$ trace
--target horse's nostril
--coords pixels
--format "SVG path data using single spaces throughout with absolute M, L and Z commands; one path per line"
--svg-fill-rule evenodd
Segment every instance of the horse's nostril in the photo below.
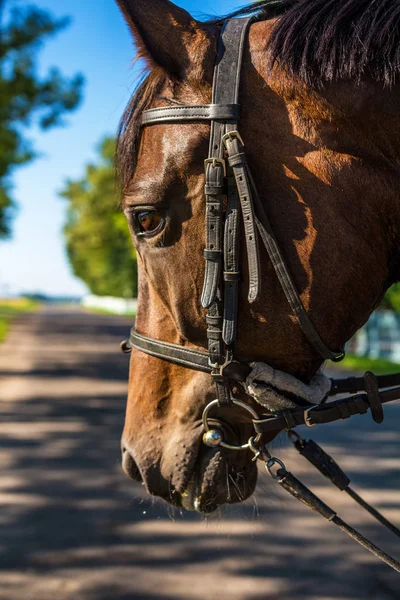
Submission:
M 132 457 L 129 451 L 126 447 L 122 446 L 122 467 L 126 475 L 135 481 L 142 482 L 142 477 L 140 473 L 139 469 L 136 463 Z

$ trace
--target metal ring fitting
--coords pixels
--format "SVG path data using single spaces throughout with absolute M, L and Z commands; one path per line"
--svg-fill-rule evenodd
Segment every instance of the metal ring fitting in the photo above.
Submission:
M 205 408 L 203 414 L 202 418 L 204 430 L 206 435 L 211 429 L 208 423 L 209 414 L 212 408 L 216 407 L 221 408 L 218 399 L 217 399 L 208 404 Z M 246 411 L 251 415 L 253 420 L 257 420 L 258 416 L 257 412 L 252 408 L 243 402 L 232 398 L 232 403 L 236 406 L 241 408 Z M 225 442 L 221 439 L 217 445 L 222 447 L 226 449 L 237 451 L 242 451 L 250 449 L 249 443 L 240 446 L 238 445 L 232 445 Z M 261 440 L 262 434 L 258 434 L 253 441 L 256 443 Z M 212 430 L 215 430 L 215 427 L 212 427 Z
M 281 477 L 276 473 L 272 472 L 272 467 L 276 464 L 278 464 L 281 468 L 286 470 L 285 464 L 279 459 L 275 457 L 272 457 L 265 466 L 270 476 L 274 479 L 279 480 Z
M 314 423 L 311 421 L 312 415 L 310 415 L 310 412 L 315 409 L 319 407 L 321 405 L 313 405 L 305 410 L 304 413 L 304 422 L 307 427 L 311 428 L 317 425 L 317 423 Z

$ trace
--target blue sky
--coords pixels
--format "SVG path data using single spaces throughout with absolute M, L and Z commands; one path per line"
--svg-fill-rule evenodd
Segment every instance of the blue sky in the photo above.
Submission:
M 113 0 L 36 0 L 34 4 L 50 10 L 55 16 L 72 16 L 71 26 L 46 43 L 40 55 L 40 68 L 43 73 L 52 65 L 56 65 L 68 76 L 80 71 L 86 76 L 85 97 L 80 109 L 68 117 L 66 126 L 46 133 L 33 129 L 28 133 L 41 157 L 28 166 L 17 170 L 14 177 L 14 195 L 20 209 L 14 222 L 12 241 L 0 242 L 0 296 L 6 292 L 37 291 L 53 294 L 83 294 L 86 290 L 84 284 L 73 276 L 65 254 L 62 231 L 65 214 L 65 202 L 57 195 L 66 179 L 80 177 L 87 162 L 95 158 L 97 145 L 104 135 L 115 133 L 122 112 L 135 86 L 137 74 L 131 65 L 134 52 L 128 31 Z M 200 11 L 198 2 L 190 0 L 176 2 L 199 18 L 203 15 L 222 15 L 247 3 L 236 0 L 203 0 Z

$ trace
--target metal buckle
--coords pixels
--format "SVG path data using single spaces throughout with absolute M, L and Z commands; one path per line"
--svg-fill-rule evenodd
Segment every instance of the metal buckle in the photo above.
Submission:
M 232 139 L 231 140 L 235 138 L 239 140 L 243 146 L 245 145 L 243 140 L 240 134 L 237 130 L 235 130 L 225 134 L 222 139 L 222 141 L 226 149 L 227 144 L 226 143 L 228 139 Z
M 305 425 L 310 428 L 311 428 L 317 425 L 317 423 L 312 423 L 311 420 L 310 411 L 311 411 L 316 408 L 318 408 L 319 405 L 314 405 L 304 411 L 304 419 Z
M 222 364 L 217 363 L 219 362 L 214 363 L 209 359 L 208 363 L 211 369 L 212 368 L 214 372 L 214 373 L 211 374 L 214 375 L 224 377 L 224 372 L 227 367 L 237 361 L 231 360 L 227 360 Z
M 209 163 L 210 164 L 216 169 L 217 165 L 221 165 L 223 169 L 225 178 L 227 176 L 227 172 L 226 163 L 224 159 L 217 158 L 213 157 L 215 158 L 208 158 L 204 161 L 205 169 Z

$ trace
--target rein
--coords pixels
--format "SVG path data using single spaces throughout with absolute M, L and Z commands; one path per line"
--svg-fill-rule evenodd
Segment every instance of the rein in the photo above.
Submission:
M 391 558 L 349 526 L 286 469 L 282 461 L 270 455 L 262 441 L 264 435 L 286 430 L 298 450 L 338 487 L 344 489 L 374 516 L 399 536 L 399 531 L 348 487 L 349 481 L 333 460 L 315 443 L 303 440 L 292 430 L 299 425 L 313 426 L 348 418 L 371 410 L 373 419 L 380 424 L 383 420 L 383 404 L 400 398 L 400 374 L 378 378 L 369 372 L 362 378 L 332 380 L 328 397 L 344 393 L 356 393 L 347 398 L 315 405 L 298 399 L 295 407 L 259 416 L 250 406 L 232 397 L 231 383 L 244 384 L 252 371 L 251 365 L 235 360 L 234 352 L 237 335 L 239 281 L 240 223 L 243 223 L 247 254 L 249 280 L 248 303 L 256 302 L 261 292 L 259 242 L 262 241 L 293 314 L 311 346 L 323 359 L 338 362 L 345 357 L 344 350 L 333 351 L 325 345 L 306 311 L 276 239 L 248 165 L 244 142 L 239 132 L 240 107 L 239 102 L 240 78 L 245 44 L 251 19 L 226 20 L 221 33 L 214 75 L 212 105 L 175 105 L 143 111 L 141 128 L 163 123 L 211 122 L 209 154 L 205 162 L 206 233 L 205 274 L 201 303 L 206 310 L 208 352 L 198 350 L 146 337 L 132 329 L 129 339 L 122 343 L 121 349 L 128 354 L 133 349 L 180 366 L 211 374 L 215 384 L 217 399 L 206 406 L 203 416 L 205 434 L 203 440 L 206 445 L 234 450 L 251 450 L 255 455 L 253 460 L 263 460 L 269 473 L 292 495 L 328 519 L 400 573 L 400 563 Z M 209 412 L 222 406 L 237 406 L 251 415 L 255 436 L 242 446 L 234 446 L 225 442 L 221 431 L 209 428 Z M 397 387 L 381 392 L 380 388 Z

